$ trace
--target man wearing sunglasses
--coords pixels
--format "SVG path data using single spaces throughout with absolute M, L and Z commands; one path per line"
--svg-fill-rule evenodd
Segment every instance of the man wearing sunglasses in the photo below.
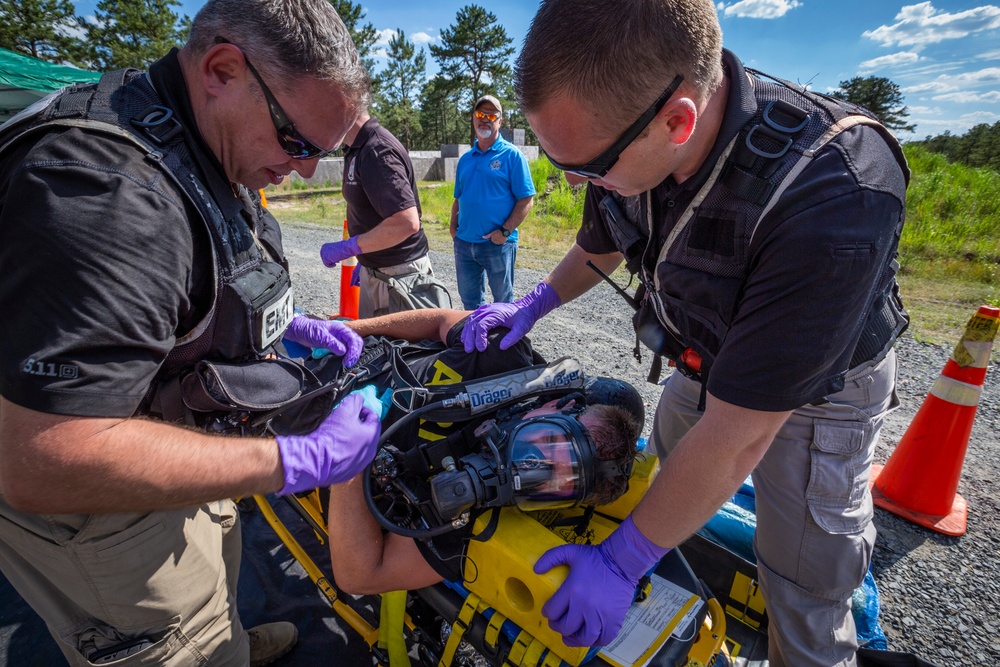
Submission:
M 292 648 L 296 627 L 279 621 L 245 631 L 235 604 L 241 545 L 239 517 L 231 498 L 271 492 L 290 493 L 351 478 L 373 457 L 379 434 L 378 420 L 359 400 L 340 406 L 311 433 L 267 438 L 224 408 L 208 421 L 191 413 L 189 390 L 193 369 L 209 362 L 241 371 L 240 390 L 252 396 L 262 384 L 248 380 L 254 371 L 275 369 L 271 346 L 284 337 L 357 361 L 363 341 L 341 324 L 297 318 L 277 221 L 261 206 L 258 188 L 279 183 L 293 170 L 311 177 L 318 159 L 337 147 L 369 97 L 370 83 L 345 26 L 326 0 L 209 0 L 194 19 L 187 44 L 153 64 L 148 73 L 125 70 L 106 73 L 95 86 L 72 87 L 40 102 L 0 128 L 0 307 L 5 315 L 0 347 L 0 568 L 22 597 L 42 616 L 69 664 L 266 665 Z
M 774 667 L 854 667 L 858 647 L 850 599 L 867 572 L 875 538 L 868 476 L 883 417 L 894 405 L 895 339 L 907 325 L 894 278 L 908 172 L 897 141 L 863 109 L 817 95 L 747 68 L 723 47 L 716 8 L 710 0 L 641 0 L 624 4 L 592 0 L 543 0 L 519 56 L 515 83 L 519 102 L 549 159 L 573 182 L 588 182 L 583 224 L 569 253 L 532 293 L 515 304 L 481 307 L 465 330 L 465 347 L 482 349 L 484 330 L 500 325 L 512 328 L 504 347 L 525 334 L 541 316 L 599 283 L 587 260 L 608 275 L 623 261 L 643 286 L 637 300 L 636 331 L 646 345 L 679 366 L 664 383 L 652 439 L 664 467 L 643 501 L 602 550 L 550 551 L 536 569 L 569 565 L 568 581 L 542 608 L 552 626 L 576 645 L 604 644 L 615 638 L 639 577 L 666 552 L 701 527 L 752 471 L 757 495 L 756 558 L 769 620 L 769 661 Z
M 526 158 L 516 147 L 501 136 L 502 108 L 498 98 L 485 94 L 476 101 L 471 121 L 477 138 L 471 150 L 462 155 L 457 166 L 450 226 L 454 247 L 458 288 L 465 310 L 472 310 L 486 302 L 486 285 L 488 281 L 495 304 L 513 301 L 513 279 L 518 239 L 517 227 L 524 221 L 533 204 L 535 190 Z

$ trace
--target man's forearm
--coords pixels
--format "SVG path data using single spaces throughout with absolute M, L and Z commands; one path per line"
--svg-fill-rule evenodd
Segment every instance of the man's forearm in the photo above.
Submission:
M 420 222 L 416 207 L 409 207 L 387 218 L 372 229 L 356 236 L 362 253 L 369 253 L 393 247 L 401 243 L 420 230 Z
M 534 197 L 531 196 L 517 200 L 510 214 L 502 225 L 509 232 L 514 231 L 525 219 L 533 206 Z
M 456 236 L 458 228 L 459 207 L 459 203 L 456 198 L 453 202 L 451 209 L 450 222 L 450 233 L 453 238 Z
M 424 340 L 444 340 L 449 329 L 469 313 L 467 311 L 435 308 L 404 311 L 377 317 L 343 322 L 360 336 L 383 336 L 416 342 Z
M 277 491 L 284 483 L 280 456 L 275 440 L 260 438 L 234 438 L 215 436 L 147 419 L 68 418 L 31 411 L 0 398 L 0 488 L 13 507 L 37 513 L 93 513 L 139 511 L 195 506 L 214 500 Z
M 791 413 L 754 411 L 723 402 L 709 394 L 706 398 L 706 409 L 702 418 L 680 441 L 667 458 L 649 490 L 632 514 L 633 520 L 645 537 L 662 547 L 674 547 L 701 528 L 736 491 L 764 455 L 778 430 Z
M 413 540 L 391 533 L 383 534 L 382 529 L 371 514 L 364 497 L 362 479 L 359 475 L 348 483 L 330 486 L 330 503 L 328 527 L 331 561 L 336 582 L 345 592 L 356 594 L 382 593 L 393 590 L 407 590 L 424 587 L 443 580 L 420 554 Z
M 574 243 L 564 257 L 545 280 L 555 288 L 563 304 L 579 296 L 595 286 L 602 280 L 598 274 L 586 265 L 587 260 L 591 261 L 606 274 L 610 275 L 622 261 L 623 257 L 620 253 L 600 254 L 588 253 Z

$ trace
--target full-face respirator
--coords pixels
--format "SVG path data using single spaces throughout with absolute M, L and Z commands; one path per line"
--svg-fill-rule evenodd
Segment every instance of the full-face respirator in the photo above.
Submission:
M 378 455 L 364 478 L 367 502 L 375 518 L 388 531 L 423 540 L 467 526 L 476 511 L 514 505 L 525 511 L 566 507 L 590 502 L 601 480 L 619 477 L 627 479 L 631 471 L 631 461 L 600 461 L 594 439 L 579 418 L 587 404 L 609 398 L 634 413 L 637 405 L 641 421 L 642 402 L 632 385 L 609 379 L 590 380 L 593 396 L 582 380 L 557 391 L 525 391 L 486 418 L 472 419 L 444 441 L 419 442 L 407 449 L 395 444 L 394 435 L 405 428 L 405 422 L 416 420 L 417 413 L 432 414 L 434 409 L 413 411 L 384 432 Z M 532 414 L 542 403 L 551 398 L 559 398 L 555 411 Z

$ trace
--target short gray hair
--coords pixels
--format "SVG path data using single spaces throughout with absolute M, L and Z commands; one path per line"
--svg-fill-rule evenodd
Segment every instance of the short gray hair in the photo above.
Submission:
M 189 38 L 184 48 L 197 58 L 216 45 L 216 37 L 222 37 L 240 48 L 255 66 L 277 88 L 289 93 L 289 83 L 299 77 L 306 76 L 336 84 L 354 108 L 361 109 L 369 104 L 371 86 L 369 78 L 346 27 L 328 0 L 208 0 L 193 20 Z
M 722 35 L 716 10 L 711 0 L 543 0 L 527 34 L 515 68 L 515 91 L 522 109 L 529 112 L 538 108 L 554 96 L 567 94 L 592 108 L 610 131 L 619 132 L 639 117 L 678 74 L 682 75 L 687 88 L 703 99 L 711 95 L 722 81 Z

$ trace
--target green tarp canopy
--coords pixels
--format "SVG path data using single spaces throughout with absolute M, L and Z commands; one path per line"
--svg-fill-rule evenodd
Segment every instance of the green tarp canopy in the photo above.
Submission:
M 68 66 L 58 65 L 43 61 L 5 49 L 0 49 L 0 122 L 5 121 L 18 112 L 51 92 L 74 83 L 97 81 L 102 74 Z

